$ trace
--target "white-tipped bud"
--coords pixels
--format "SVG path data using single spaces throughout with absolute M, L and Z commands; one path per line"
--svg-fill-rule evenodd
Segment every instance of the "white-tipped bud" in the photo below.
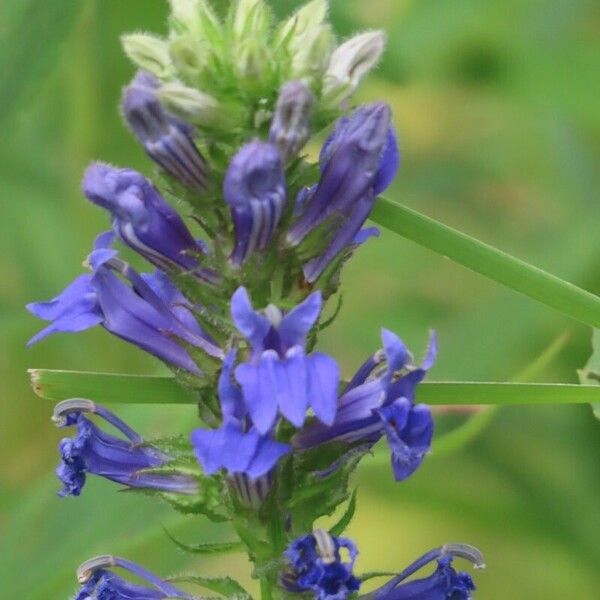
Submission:
M 261 86 L 267 80 L 272 73 L 273 68 L 272 61 L 272 57 L 269 50 L 260 40 L 248 39 L 236 48 L 236 63 L 235 67 L 237 76 L 249 87 Z
M 186 120 L 196 124 L 205 125 L 211 124 L 217 119 L 220 107 L 218 100 L 207 94 L 178 82 L 169 82 L 161 86 L 157 91 L 157 95 L 161 103 L 174 113 Z
M 270 27 L 271 17 L 269 10 L 263 0 L 239 0 L 237 8 L 234 16 L 233 27 L 234 35 L 238 40 L 251 39 L 266 36 Z
M 289 76 L 292 79 L 306 79 L 312 82 L 320 79 L 328 65 L 334 45 L 335 39 L 332 31 L 329 25 L 326 24 L 317 29 L 310 30 L 296 43 L 291 47 L 291 66 Z
M 197 36 L 188 33 L 179 35 L 171 39 L 169 49 L 172 62 L 179 76 L 186 81 L 192 83 L 196 83 L 207 66 L 211 57 L 210 50 L 205 43 L 200 40 Z
M 338 47 L 331 56 L 325 75 L 323 85 L 323 101 L 327 106 L 336 107 L 350 97 L 356 90 L 363 78 L 378 62 L 383 52 L 385 45 L 385 33 L 378 31 L 368 31 L 353 37 Z
M 281 25 L 275 35 L 275 42 L 276 46 L 290 42 L 294 39 L 299 40 L 309 32 L 321 27 L 325 23 L 328 10 L 328 0 L 312 0 L 299 9 L 286 21 Z
M 175 33 L 191 33 L 203 40 L 215 42 L 216 39 L 221 39 L 222 35 L 222 27 L 219 20 L 208 3 L 204 0 L 170 0 L 171 9 L 170 24 Z
M 141 69 L 151 73 L 160 79 L 167 79 L 174 74 L 174 69 L 169 52 L 169 46 L 167 42 L 160 38 L 149 34 L 139 33 L 122 35 L 121 39 L 122 45 L 125 53 L 132 62 Z

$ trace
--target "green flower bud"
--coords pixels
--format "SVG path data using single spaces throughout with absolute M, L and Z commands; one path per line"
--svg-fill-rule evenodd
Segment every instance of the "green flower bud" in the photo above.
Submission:
M 271 15 L 267 6 L 262 0 L 239 0 L 235 14 L 233 24 L 233 30 L 235 37 L 239 40 L 244 40 L 261 38 L 265 38 L 268 34 L 271 21 Z
M 210 59 L 211 51 L 207 44 L 198 39 L 197 37 L 191 34 L 182 34 L 172 38 L 170 42 L 169 50 L 172 61 L 179 77 L 188 83 L 192 84 L 196 84 L 200 78 L 201 74 L 208 65 Z
M 171 11 L 171 24 L 178 30 L 197 31 L 199 18 L 199 0 L 169 0 Z
M 141 69 L 151 73 L 160 79 L 167 79 L 173 76 L 174 72 L 174 68 L 170 56 L 168 43 L 164 40 L 160 38 L 149 34 L 139 33 L 122 35 L 121 40 L 125 53 L 132 62 Z
M 316 29 L 308 30 L 298 41 L 294 37 L 291 49 L 291 63 L 289 73 L 289 78 L 294 79 L 303 79 L 307 80 L 312 84 L 321 79 L 330 60 L 335 42 L 335 38 L 330 26 L 327 23 Z
M 157 95 L 160 101 L 171 111 L 186 120 L 198 125 L 209 125 L 215 122 L 219 115 L 220 105 L 218 101 L 213 97 L 194 88 L 188 87 L 181 83 L 177 82 L 170 82 L 162 85 L 157 91 Z
M 236 59 L 235 64 L 235 70 L 242 86 L 252 91 L 260 91 L 269 84 L 273 71 L 273 60 L 269 49 L 260 40 L 248 39 L 237 47 L 235 54 Z
M 274 36 L 274 42 L 275 52 L 279 55 L 283 53 L 287 55 L 287 69 L 285 73 L 285 79 L 306 79 L 312 84 L 321 79 L 329 61 L 333 48 L 335 39 L 330 26 L 326 21 L 328 6 L 327 0 L 313 0 L 301 8 L 282 24 Z
M 352 38 L 342 44 L 333 52 L 324 77 L 322 96 L 322 100 L 327 107 L 333 108 L 338 106 L 349 98 L 356 90 L 362 79 L 377 63 L 383 52 L 385 44 L 385 34 L 381 31 L 369 31 Z
M 286 21 L 280 26 L 274 37 L 275 47 L 292 43 L 292 38 L 299 40 L 303 38 L 308 32 L 319 28 L 325 23 L 328 10 L 328 4 L 327 0 L 312 0 L 298 10 Z

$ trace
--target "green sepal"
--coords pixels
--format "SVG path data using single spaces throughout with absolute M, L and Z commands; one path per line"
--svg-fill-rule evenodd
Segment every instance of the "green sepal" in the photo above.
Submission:
M 227 493 L 221 475 L 209 476 L 202 475 L 196 461 L 192 461 L 190 457 L 180 457 L 162 466 L 141 470 L 140 473 L 148 473 L 170 475 L 183 475 L 196 479 L 198 483 L 198 491 L 194 494 L 184 494 L 144 489 L 131 488 L 131 491 L 139 491 L 148 495 L 159 496 L 170 504 L 174 509 L 183 514 L 203 514 L 214 522 L 223 522 L 231 520 L 229 508 L 225 500 Z
M 337 523 L 332 526 L 329 531 L 330 535 L 338 536 L 342 534 L 350 523 L 354 515 L 356 509 L 357 495 L 357 489 L 355 489 L 352 494 L 350 500 L 346 509 L 344 513 Z
M 183 575 L 169 578 L 166 580 L 173 583 L 191 583 L 222 595 L 227 598 L 242 600 L 251 600 L 250 594 L 236 581 L 229 577 L 212 577 L 192 576 Z
M 297 455 L 294 462 L 294 481 L 293 492 L 286 502 L 286 508 L 290 511 L 292 528 L 296 533 L 300 534 L 312 530 L 313 523 L 320 517 L 331 515 L 341 503 L 345 501 L 349 496 L 348 486 L 350 477 L 359 462 L 368 451 L 368 446 L 359 446 L 349 451 L 347 445 L 336 443 L 330 443 Z
M 173 536 L 167 529 L 163 528 L 166 534 L 172 542 L 176 544 L 179 548 L 186 552 L 194 554 L 207 555 L 226 554 L 240 551 L 244 549 L 243 545 L 240 541 L 207 543 L 195 544 L 187 544 L 182 542 Z

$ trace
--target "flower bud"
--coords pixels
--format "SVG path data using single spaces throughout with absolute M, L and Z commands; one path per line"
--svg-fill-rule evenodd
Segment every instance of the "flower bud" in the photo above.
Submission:
M 258 39 L 248 39 L 241 43 L 236 49 L 236 72 L 240 80 L 239 83 L 243 86 L 250 89 L 261 88 L 268 80 L 273 71 L 273 61 L 269 49 Z
M 234 16 L 233 29 L 235 37 L 239 40 L 250 39 L 254 39 L 266 36 L 269 29 L 271 18 L 268 8 L 263 0 L 239 0 L 237 8 Z
M 169 0 L 170 7 L 171 11 L 170 16 L 170 23 L 173 28 L 178 31 L 187 31 L 198 32 L 199 28 L 200 4 L 200 0 Z
M 126 121 L 143 146 L 147 154 L 168 173 L 193 190 L 207 188 L 208 176 L 208 168 L 203 158 L 199 153 L 192 138 L 192 126 L 176 118 L 165 110 L 156 96 L 157 80 L 148 73 L 140 72 L 125 90 L 122 99 L 122 110 Z
M 169 50 L 171 59 L 179 77 L 183 80 L 190 83 L 196 83 L 200 78 L 202 73 L 207 67 L 211 57 L 205 43 L 198 39 L 196 35 L 189 33 L 183 33 L 183 34 L 175 36 L 170 40 Z
M 220 107 L 218 102 L 215 98 L 196 89 L 184 85 L 178 82 L 170 82 L 161 86 L 157 91 L 157 95 L 160 101 L 168 108 L 178 115 L 187 120 L 202 125 L 214 122 Z
M 298 40 L 302 38 L 308 33 L 322 26 L 325 22 L 327 16 L 328 4 L 327 0 L 312 0 L 299 9 L 286 21 L 281 26 L 275 35 L 275 45 L 285 44 L 294 39 Z
M 282 161 L 278 151 L 275 146 L 256 140 L 244 146 L 232 159 L 224 180 L 224 198 L 230 207 L 234 224 L 236 241 L 230 260 L 234 266 L 239 266 L 256 250 L 264 250 L 271 240 L 282 213 L 285 200 L 285 184 Z
M 306 32 L 306 34 L 294 42 L 291 47 L 292 60 L 290 74 L 291 78 L 299 79 L 306 78 L 313 82 L 320 80 L 328 64 L 334 45 L 334 36 L 330 26 L 325 24 L 320 27 Z
M 330 27 L 326 21 L 328 5 L 326 0 L 313 0 L 298 10 L 279 28 L 274 37 L 274 46 L 278 51 L 287 52 L 290 65 L 287 75 L 289 79 L 309 79 L 312 83 L 320 79 L 328 63 L 334 44 L 334 37 Z
M 141 33 L 122 35 L 121 40 L 125 53 L 132 62 L 142 69 L 151 73 L 160 79 L 167 79 L 174 74 L 174 70 L 169 53 L 169 50 L 167 42 L 153 35 Z
M 135 171 L 128 169 L 118 169 L 96 162 L 86 169 L 82 185 L 85 196 L 93 203 L 105 209 L 110 213 L 114 231 L 123 242 L 143 256 L 151 263 L 166 271 L 176 268 L 193 271 L 198 268 L 198 258 L 202 250 L 176 211 L 168 205 L 150 181 Z
M 333 108 L 338 106 L 354 93 L 363 78 L 375 65 L 383 53 L 385 42 L 385 34 L 381 31 L 368 31 L 350 39 L 338 47 L 331 56 L 330 62 L 324 77 L 323 88 L 323 100 L 327 106 Z
M 302 148 L 310 136 L 309 123 L 314 103 L 314 96 L 307 86 L 299 81 L 291 81 L 284 84 L 281 88 L 269 135 L 269 141 L 278 147 L 284 161 L 288 160 Z

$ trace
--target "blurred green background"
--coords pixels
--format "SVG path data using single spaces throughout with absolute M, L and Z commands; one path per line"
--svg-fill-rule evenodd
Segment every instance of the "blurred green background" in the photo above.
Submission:
M 78 273 L 95 234 L 108 226 L 104 215 L 82 199 L 78 183 L 85 164 L 97 158 L 151 172 L 150 164 L 122 124 L 117 108 L 120 89 L 134 72 L 120 52 L 119 33 L 137 29 L 163 32 L 167 9 L 165 0 L 4 0 L 0 5 L 0 207 L 0 291 L 2 350 L 0 354 L 0 440 L 2 448 L 0 502 L 0 578 L 3 597 L 31 600 L 66 599 L 75 589 L 74 570 L 81 561 L 99 552 L 123 554 L 165 575 L 185 571 L 231 574 L 248 583 L 247 567 L 240 559 L 189 559 L 165 539 L 163 525 L 186 541 L 217 540 L 229 534 L 197 519 L 185 519 L 148 499 L 117 492 L 111 483 L 90 479 L 82 498 L 58 500 L 53 472 L 60 433 L 48 421 L 52 407 L 31 394 L 25 373 L 27 366 L 148 373 L 157 371 L 156 362 L 102 331 L 53 338 L 27 351 L 23 344 L 41 326 L 23 310 L 27 301 L 51 297 Z M 489 242 L 596 293 L 600 292 L 599 190 L 600 184 L 600 5 L 593 0 L 332 0 L 332 17 L 340 37 L 368 27 L 385 28 L 389 37 L 387 56 L 361 94 L 364 99 L 383 99 L 393 105 L 404 160 L 403 168 L 389 196 Z M 387 467 L 364 462 L 357 481 L 360 489 L 357 517 L 349 530 L 361 548 L 359 571 L 400 569 L 427 549 L 453 540 L 476 544 L 486 555 L 488 569 L 477 574 L 478 599 L 597 599 L 600 582 L 600 427 L 587 406 L 516 407 L 501 409 L 480 438 L 449 455 L 431 455 L 414 478 L 396 486 Z M 326 332 L 321 345 L 338 356 L 348 374 L 377 344 L 381 325 L 399 332 L 419 355 L 431 326 L 440 334 L 441 352 L 432 379 L 508 380 L 530 363 L 561 333 L 569 332 L 569 342 L 538 380 L 572 383 L 590 351 L 588 329 L 390 233 L 362 248 L 344 272 L 344 306 L 338 321 Z M 193 427 L 193 408 L 125 407 L 124 418 L 148 436 Z M 271 3 L 282 16 L 299 2 L 275 0 Z M 439 416 L 439 430 L 458 424 L 457 416 Z

